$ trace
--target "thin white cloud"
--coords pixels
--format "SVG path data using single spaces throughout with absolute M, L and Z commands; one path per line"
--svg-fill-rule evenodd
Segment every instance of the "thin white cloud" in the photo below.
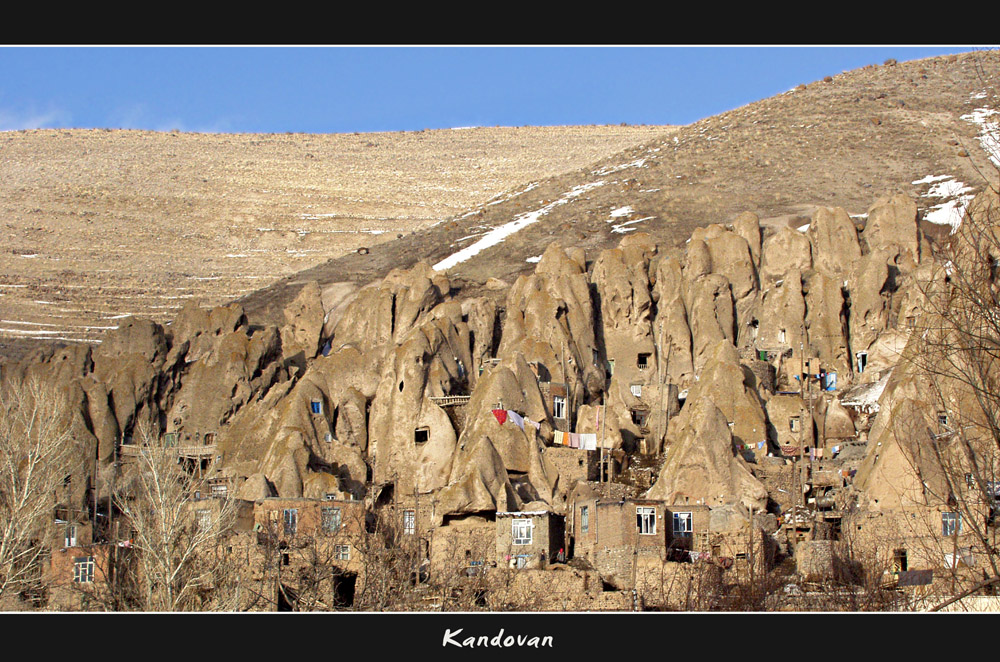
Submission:
M 41 111 L 33 108 L 26 110 L 16 110 L 8 108 L 0 108 L 0 131 L 13 131 L 30 129 L 53 128 L 67 125 L 71 116 L 68 112 L 57 109 L 52 109 Z

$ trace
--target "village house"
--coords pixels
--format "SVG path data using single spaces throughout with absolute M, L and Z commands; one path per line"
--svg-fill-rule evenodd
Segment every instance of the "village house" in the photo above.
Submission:
M 50 549 L 48 564 L 43 569 L 43 581 L 49 588 L 47 608 L 59 611 L 78 610 L 86 610 L 92 606 L 94 597 L 109 580 L 113 573 L 111 566 L 112 559 L 118 556 L 123 556 L 130 551 L 126 548 L 119 548 L 117 556 L 112 554 L 112 545 L 106 543 L 96 544 L 78 541 L 76 545 Z
M 496 553 L 497 563 L 513 568 L 544 568 L 557 559 L 561 549 L 565 555 L 565 517 L 550 511 L 541 510 L 518 512 L 497 512 L 496 527 Z

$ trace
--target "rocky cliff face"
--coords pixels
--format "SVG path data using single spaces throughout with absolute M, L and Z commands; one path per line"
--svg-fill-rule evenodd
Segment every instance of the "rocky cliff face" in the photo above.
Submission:
M 852 416 L 837 401 L 816 410 L 803 435 L 790 435 L 789 420 L 805 409 L 802 399 L 775 391 L 796 391 L 807 359 L 838 375 L 838 388 L 877 378 L 872 367 L 888 368 L 908 335 L 895 326 L 919 301 L 912 285 L 928 252 L 912 201 L 896 195 L 873 204 L 863 230 L 842 208 L 817 209 L 807 228 L 762 226 L 753 213 L 696 230 L 682 250 L 661 245 L 649 233 L 628 234 L 617 247 L 592 256 L 570 245 L 551 243 L 532 272 L 509 285 L 498 281 L 476 288 L 420 263 L 367 286 L 327 292 L 308 282 L 285 310 L 283 326 L 252 327 L 239 304 L 207 310 L 190 303 L 167 328 L 145 320 L 129 320 L 94 348 L 67 348 L 9 367 L 4 380 L 38 374 L 58 386 L 72 408 L 83 444 L 106 466 L 119 439 L 138 444 L 171 432 L 184 444 L 215 443 L 218 452 L 210 471 L 234 481 L 245 499 L 263 496 L 365 498 L 390 483 L 398 495 L 432 495 L 435 518 L 516 509 L 532 502 L 562 511 L 575 481 L 546 456 L 558 432 L 597 432 L 607 449 L 632 459 L 650 458 L 657 467 L 648 496 L 674 502 L 766 508 L 768 495 L 741 449 L 780 455 L 780 445 L 813 439 L 815 428 L 831 439 L 854 435 Z M 510 410 L 536 424 L 497 420 L 493 409 Z M 859 374 L 858 352 L 865 352 L 866 369 Z

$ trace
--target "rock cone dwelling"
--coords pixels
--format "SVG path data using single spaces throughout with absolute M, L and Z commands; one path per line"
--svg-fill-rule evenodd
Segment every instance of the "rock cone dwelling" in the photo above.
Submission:
M 80 537 L 53 548 L 44 571 L 72 593 L 50 601 L 50 592 L 0 596 L 10 604 L 64 608 L 75 594 L 78 606 L 144 607 L 123 585 L 149 579 L 139 560 L 157 551 L 140 543 L 141 525 L 125 511 L 139 499 L 146 457 L 165 452 L 186 483 L 186 505 L 177 525 L 190 539 L 217 526 L 213 545 L 193 546 L 196 558 L 219 557 L 211 571 L 196 573 L 184 609 L 785 609 L 892 608 L 939 589 L 955 594 L 996 573 L 996 412 L 986 400 L 997 374 L 990 354 L 954 354 L 968 340 L 942 322 L 959 294 L 958 277 L 985 273 L 972 292 L 991 296 L 1000 251 L 963 249 L 961 234 L 930 236 L 916 200 L 894 192 L 872 201 L 865 215 L 820 206 L 800 225 L 764 223 L 750 211 L 696 229 L 681 243 L 628 231 L 615 247 L 588 252 L 568 236 L 553 237 L 532 268 L 511 281 L 475 283 L 421 261 L 345 293 L 307 281 L 272 324 L 253 323 L 241 303 L 206 310 L 190 302 L 170 325 L 129 318 L 94 348 L 76 345 L 53 348 L 1 368 L 6 389 L 39 382 L 61 404 L 74 439 L 75 460 L 51 503 L 64 536 L 74 526 Z M 970 207 L 963 227 L 996 230 L 997 191 L 988 187 Z

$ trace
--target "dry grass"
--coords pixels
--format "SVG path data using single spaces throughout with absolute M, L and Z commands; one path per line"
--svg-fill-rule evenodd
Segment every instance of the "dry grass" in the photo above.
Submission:
M 0 252 L 0 325 L 0 347 L 17 337 L 94 339 L 120 315 L 131 313 L 168 321 L 187 298 L 198 297 L 208 304 L 224 302 L 318 263 L 361 247 L 391 241 L 484 202 L 514 186 L 575 169 L 667 131 L 669 127 L 598 126 L 499 128 L 356 134 L 200 134 L 91 130 L 41 130 L 0 133 L 0 215 L 4 238 Z

